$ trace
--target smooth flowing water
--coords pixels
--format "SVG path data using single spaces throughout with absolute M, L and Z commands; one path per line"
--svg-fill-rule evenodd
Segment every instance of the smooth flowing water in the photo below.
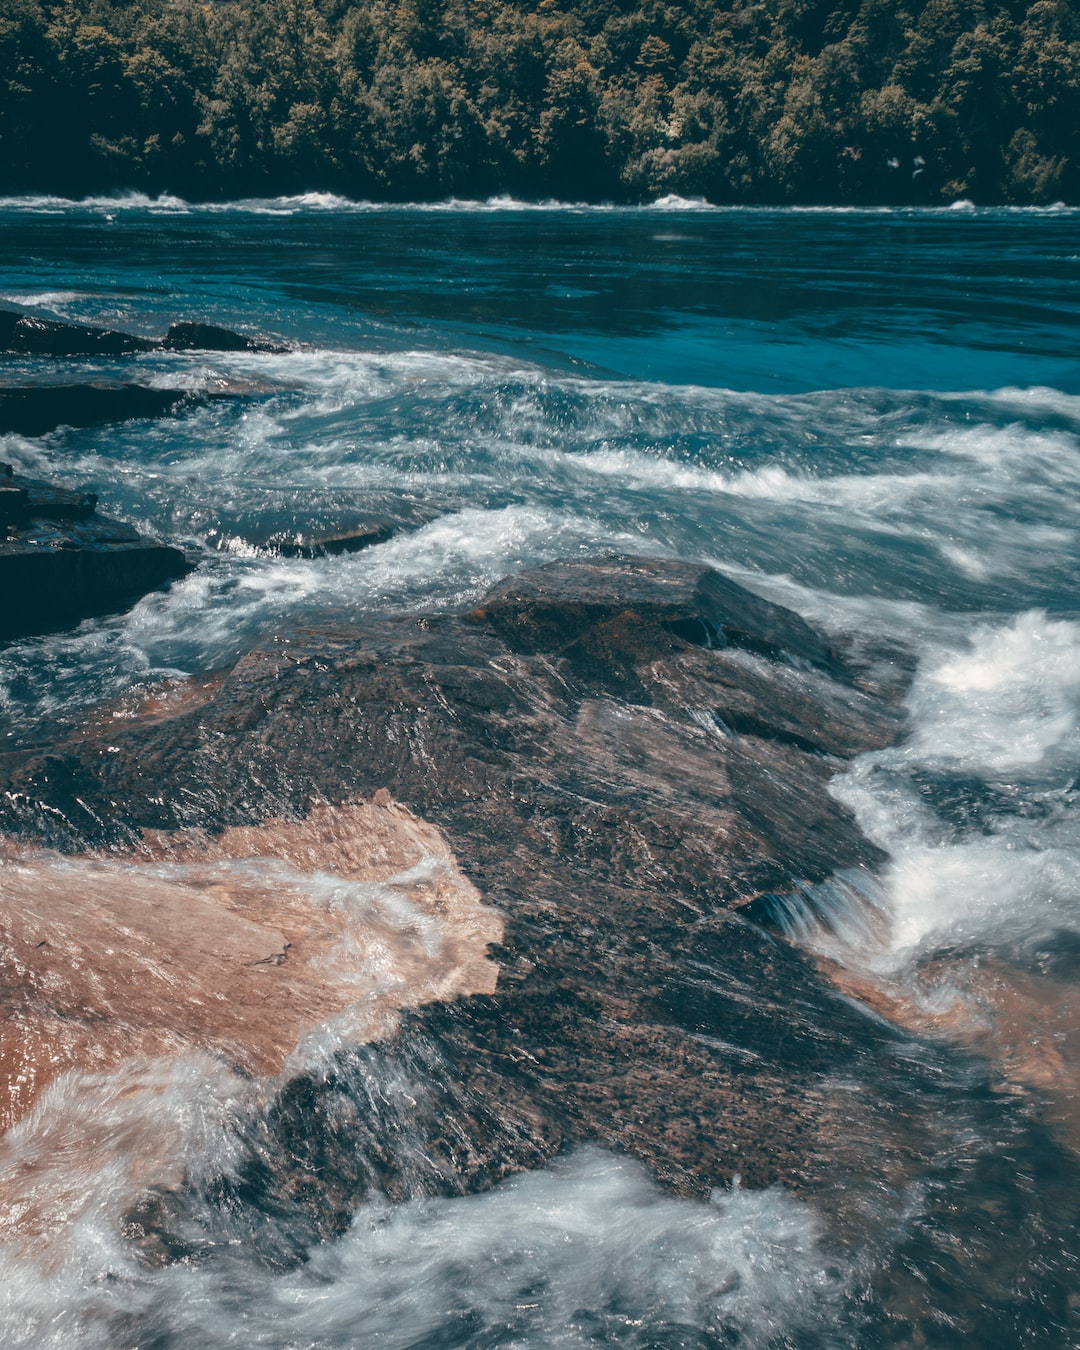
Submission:
M 223 670 L 263 637 L 300 622 L 465 607 L 500 577 L 528 565 L 613 550 L 704 560 L 825 629 L 902 652 L 912 668 L 909 734 L 900 746 L 862 757 L 832 787 L 890 859 L 879 875 L 847 874 L 777 911 L 790 937 L 828 961 L 842 987 L 912 1034 L 961 1046 L 1017 1120 L 1010 1151 L 955 1121 L 956 1157 L 926 1159 L 925 1175 L 902 1195 L 860 1184 L 821 1208 L 783 1192 L 718 1191 L 711 1205 L 666 1197 L 637 1165 L 588 1150 L 480 1196 L 365 1205 L 345 1236 L 283 1269 L 222 1228 L 219 1260 L 148 1267 L 115 1220 L 144 1177 L 146 1146 L 190 1176 L 228 1171 L 238 1115 L 259 1113 L 259 1090 L 210 1060 L 184 1060 L 142 1096 L 109 1079 L 65 1078 L 5 1146 L 10 1209 L 37 1209 L 35 1245 L 12 1238 L 1 1257 L 0 1337 L 7 1346 L 634 1346 L 955 1344 L 974 1316 L 985 1344 L 1077 1345 L 1080 1149 L 1080 211 L 724 211 L 672 200 L 644 210 L 529 209 L 510 202 L 392 210 L 315 197 L 199 208 L 172 200 L 0 201 L 0 305 L 150 335 L 192 317 L 288 343 L 284 353 L 160 353 L 56 363 L 6 357 L 4 379 L 115 378 L 229 394 L 166 419 L 0 442 L 0 457 L 24 472 L 97 491 L 103 508 L 198 556 L 194 574 L 122 614 L 0 648 L 0 751 L 43 742 L 112 706 L 136 708 L 171 678 Z M 278 528 L 330 529 L 391 508 L 419 525 L 361 554 L 311 559 L 272 556 L 258 541 Z M 924 1341 L 896 1340 L 889 1289 L 922 1289 Z M 942 1088 L 942 1120 L 957 1108 Z

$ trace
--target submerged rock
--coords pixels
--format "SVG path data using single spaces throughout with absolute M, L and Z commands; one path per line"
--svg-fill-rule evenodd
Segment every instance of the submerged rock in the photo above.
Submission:
M 187 574 L 192 568 L 182 551 L 143 537 L 131 526 L 96 514 L 96 494 L 74 492 L 14 474 L 9 465 L 0 465 L 0 642 L 73 624 L 88 616 L 122 608 L 148 592 Z
M 837 651 L 799 619 L 696 564 L 615 557 L 543 567 L 496 587 L 469 615 L 389 618 L 352 629 L 305 630 L 273 642 L 244 658 L 210 699 L 165 718 L 81 736 L 10 765 L 0 804 L 0 824 L 26 838 L 71 850 L 106 845 L 150 859 L 194 829 L 217 837 L 276 818 L 304 820 L 328 803 L 364 801 L 383 788 L 443 833 L 465 876 L 506 916 L 495 992 L 412 1011 L 388 1050 L 426 1062 L 427 1088 L 409 1118 L 432 1185 L 473 1187 L 540 1160 L 568 1141 L 594 1138 L 639 1157 L 676 1190 L 705 1191 L 740 1174 L 749 1184 L 800 1183 L 829 1152 L 842 1107 L 825 1086 L 825 1075 L 849 1072 L 892 1033 L 838 996 L 810 960 L 746 917 L 771 898 L 881 857 L 826 788 L 843 759 L 897 735 L 898 711 L 863 691 Z M 332 1074 L 303 1075 L 284 1092 L 260 1146 L 259 1184 L 292 1193 L 292 1168 L 316 1151 L 321 1179 L 297 1191 L 319 1229 L 327 1215 L 346 1215 L 369 1185 L 407 1192 L 417 1179 L 383 1150 L 374 1172 L 333 1108 L 351 1074 L 346 1054 Z M 865 1128 L 888 1132 L 867 1104 Z M 326 867 L 339 845 L 327 840 Z
M 221 352 L 246 351 L 282 352 L 288 349 L 283 346 L 257 340 L 216 325 L 192 321 L 182 321 L 170 325 L 165 337 L 159 345 L 163 350 L 180 351 L 217 351 Z
M 61 426 L 81 428 L 112 422 L 164 416 L 194 398 L 187 390 L 150 387 L 136 384 L 76 383 L 39 385 L 0 388 L 0 434 L 14 433 L 30 437 L 43 435 Z
M 441 512 L 454 509 L 454 504 L 428 497 L 421 501 L 407 493 L 369 490 L 358 492 L 348 489 L 298 489 L 284 485 L 270 485 L 253 509 L 233 514 L 226 509 L 219 511 L 205 538 L 209 546 L 221 551 L 235 551 L 287 558 L 312 559 L 354 553 L 385 542 L 403 532 L 415 530 L 435 519 Z
M 48 319 L 0 308 L 0 352 L 57 357 L 80 356 L 117 356 L 149 351 L 257 351 L 280 352 L 288 349 L 278 344 L 269 343 L 213 325 L 189 320 L 172 324 L 163 339 L 147 338 L 90 325 Z
M 277 557 L 312 559 L 358 552 L 389 540 L 405 528 L 417 525 L 414 519 L 398 519 L 377 515 L 363 515 L 349 522 L 327 525 L 316 522 L 291 528 L 237 530 L 219 525 L 209 534 L 209 542 L 220 549 L 240 548 Z
M 116 356 L 152 350 L 156 344 L 151 340 L 99 327 L 43 318 L 8 310 L 0 310 L 0 351 L 24 354 L 60 357 L 69 356 Z
M 398 522 L 375 517 L 358 523 L 352 526 L 328 531 L 286 532 L 267 536 L 262 546 L 266 551 L 280 556 L 310 559 L 356 552 L 387 541 L 401 529 Z

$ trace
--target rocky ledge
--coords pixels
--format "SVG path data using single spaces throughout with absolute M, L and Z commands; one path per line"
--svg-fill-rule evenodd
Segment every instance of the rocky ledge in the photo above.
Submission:
M 359 1042 L 385 1035 L 398 1008 L 494 989 L 497 970 L 485 950 L 502 935 L 501 918 L 460 874 L 441 835 L 384 795 L 377 802 L 316 810 L 303 822 L 277 821 L 216 836 L 168 840 L 157 866 L 142 869 L 129 858 L 87 860 L 73 876 L 69 860 L 0 842 L 2 965 L 19 972 L 0 996 L 0 1135 L 27 1112 L 47 1084 L 68 1069 L 104 1071 L 141 1060 L 215 1052 L 244 1074 L 276 1075 L 310 1030 L 334 1018 L 344 1018 L 350 1040 Z M 309 863 L 323 864 L 330 840 L 338 891 L 364 899 L 354 904 L 326 903 L 326 875 Z
M 0 1235 L 32 1250 L 81 1213 L 105 1220 L 70 1158 L 102 1170 L 126 1207 L 115 1219 L 145 1261 L 222 1261 L 212 1279 L 230 1279 L 238 1249 L 274 1270 L 309 1259 L 312 1243 L 344 1231 L 372 1192 L 396 1199 L 479 1190 L 588 1140 L 644 1160 L 655 1179 L 682 1194 L 778 1182 L 810 1200 L 827 1227 L 821 1258 L 854 1270 L 851 1303 L 874 1343 L 941 1344 L 940 1288 L 948 1288 L 950 1316 L 980 1344 L 1001 1343 L 1002 1327 L 1064 1325 L 1075 1280 L 1045 1258 L 1048 1231 L 1065 1252 L 1076 1231 L 1075 1165 L 1019 1098 L 995 1091 L 974 1057 L 902 1031 L 836 990 L 820 969 L 769 924 L 776 901 L 848 866 L 880 861 L 827 786 L 852 755 L 898 736 L 897 678 L 882 654 L 870 672 L 793 615 L 697 565 L 626 557 L 556 564 L 506 580 L 468 614 L 401 617 L 281 635 L 223 674 L 154 700 L 142 716 L 108 710 L 51 750 L 0 755 L 0 1075 L 0 1107 L 9 1119 L 25 1110 L 42 1082 L 72 1063 L 110 1071 L 54 1083 L 0 1144 L 7 1189 Z M 663 1344 L 719 1344 L 715 1337 L 669 1323 Z M 226 1160 L 187 1167 L 192 1133 Z M 160 1094 L 192 1103 L 182 1118 L 158 1107 Z
M 115 330 L 58 320 L 51 320 L 0 308 L 0 352 L 49 357 L 92 356 L 114 357 L 153 351 L 249 351 L 280 352 L 288 350 L 283 346 L 247 336 L 219 326 L 195 321 L 182 321 L 172 324 L 163 338 L 147 338 Z
M 414 1009 L 380 1046 L 338 1054 L 333 1071 L 295 1076 L 262 1126 L 245 1194 L 300 1206 L 320 1233 L 339 1227 L 367 1188 L 477 1187 L 585 1138 L 633 1153 L 676 1190 L 705 1191 L 740 1174 L 751 1185 L 819 1177 L 847 1106 L 825 1086 L 829 1075 L 858 1075 L 895 1037 L 835 991 L 814 965 L 763 923 L 776 896 L 802 890 L 844 868 L 880 859 L 827 787 L 846 759 L 897 736 L 901 714 L 803 620 L 698 564 L 620 557 L 555 564 L 506 580 L 468 614 L 394 618 L 285 635 L 250 654 L 204 699 L 177 702 L 177 715 L 113 725 L 42 752 L 6 755 L 0 826 L 24 843 L 70 851 L 107 850 L 114 866 L 189 858 L 193 843 L 379 798 L 395 799 L 439 832 L 465 878 L 505 918 L 495 991 Z M 341 840 L 315 830 L 305 866 L 314 873 L 342 872 Z M 885 1162 L 887 1097 L 878 1084 L 864 1122 Z M 410 1084 L 406 1100 L 369 1082 L 392 1061 Z M 356 1094 L 376 1102 L 377 1120 L 357 1117 Z
M 82 428 L 120 421 L 156 418 L 174 412 L 183 405 L 205 400 L 206 395 L 194 396 L 187 390 L 174 388 L 158 388 L 130 383 L 98 381 L 91 383 L 54 383 L 0 387 L 0 434 L 16 434 L 29 437 L 42 436 L 62 426 Z
M 95 494 L 74 492 L 14 473 L 10 465 L 0 464 L 0 642 L 69 625 L 86 617 L 122 608 L 150 591 L 187 574 L 192 568 L 182 551 L 143 537 L 132 526 L 98 515 Z

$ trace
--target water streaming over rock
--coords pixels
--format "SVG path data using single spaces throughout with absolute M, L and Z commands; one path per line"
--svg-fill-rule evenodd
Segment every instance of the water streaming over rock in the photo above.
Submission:
M 196 571 L 127 610 L 0 648 L 0 788 L 6 789 L 0 899 L 44 924 L 50 894 L 80 913 L 148 883 L 173 902 L 188 892 L 281 935 L 286 904 L 336 919 L 326 958 L 379 1025 L 367 1044 L 334 1003 L 271 1063 L 249 1063 L 206 1036 L 162 1061 L 143 1024 L 136 1063 L 107 1057 L 54 1079 L 3 1141 L 2 1337 L 11 1346 L 667 1346 L 1076 1345 L 1080 1205 L 1079 608 L 1080 458 L 1080 214 L 1073 211 L 726 212 L 675 200 L 637 211 L 465 203 L 415 210 L 308 197 L 207 207 L 137 198 L 1 201 L 0 306 L 155 337 L 177 320 L 200 319 L 287 347 L 282 351 L 147 351 L 121 357 L 3 357 L 5 382 L 134 382 L 195 395 L 169 417 L 2 438 L 0 460 L 97 495 L 113 514 L 190 553 Z M 613 683 L 572 705 L 581 763 L 548 684 L 546 778 L 507 788 L 511 802 L 579 794 L 579 830 L 571 837 L 555 805 L 520 810 L 518 835 L 483 837 L 486 805 L 441 797 L 423 759 L 505 683 L 518 692 L 549 658 L 491 644 L 429 691 L 431 721 L 407 721 L 408 678 L 394 686 L 413 795 L 437 815 L 426 852 L 367 878 L 350 869 L 348 813 L 405 810 L 369 795 L 302 806 L 280 733 L 235 789 L 216 751 L 260 670 L 273 670 L 310 745 L 321 735 L 302 689 L 327 691 L 347 641 L 429 662 L 501 578 L 549 563 L 612 554 L 702 562 L 813 624 L 859 676 L 842 699 L 808 661 L 771 673 L 769 652 L 724 649 L 730 690 L 779 679 L 786 720 L 765 723 L 733 691 L 680 722 L 657 691 L 664 679 L 704 688 L 713 633 L 676 616 L 643 699 L 611 625 L 563 670 L 588 685 L 601 658 Z M 663 852 L 663 821 L 681 819 L 658 736 L 685 756 L 684 793 L 729 795 L 788 839 L 801 822 L 758 786 L 770 773 L 832 797 L 820 838 L 845 840 L 831 873 L 807 851 L 786 884 L 758 885 L 748 910 L 717 928 L 707 906 L 729 875 L 686 826 L 681 857 Z M 510 1078 L 498 1018 L 527 1004 L 538 950 L 548 992 L 578 978 L 598 993 L 578 1014 L 609 1028 L 611 1132 L 563 1119 L 531 1081 L 529 1025 Z M 653 934 L 612 921 L 583 894 L 565 933 L 557 865 L 516 903 L 498 855 L 588 855 L 638 867 L 632 885 L 683 897 Z M 648 1054 L 661 1042 L 700 1072 L 700 1120 L 684 1077 L 658 1089 L 615 1024 L 628 968 L 648 987 Z M 185 785 L 149 835 L 150 808 L 92 793 L 92 758 L 137 763 L 138 746 Z M 490 794 L 528 737 L 506 703 L 468 745 Z M 342 726 L 361 743 L 363 710 L 340 710 L 306 791 L 328 789 Z M 450 865 L 463 871 L 465 946 L 441 929 Z M 446 959 L 476 994 L 433 1013 Z M 614 845 L 611 819 L 633 783 L 637 842 Z M 498 944 L 506 913 L 495 1004 L 471 941 Z M 768 1127 L 736 1119 L 753 1085 L 778 1106 Z M 15 926 L 5 922 L 3 979 L 20 986 Z M 649 1111 L 670 1091 L 669 1158 Z M 92 836 L 100 818 L 95 857 L 42 851 Z M 777 1135 L 739 1159 L 732 1145 L 767 1127 Z M 390 686 L 347 667 L 372 705 Z M 69 810 L 57 780 L 90 785 Z M 619 880 L 604 863 L 594 887 L 607 898 Z

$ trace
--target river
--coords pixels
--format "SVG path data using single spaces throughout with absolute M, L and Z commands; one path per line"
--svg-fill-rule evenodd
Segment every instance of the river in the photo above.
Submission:
M 0 306 L 152 336 L 177 319 L 202 319 L 282 344 L 286 350 L 69 359 L 3 358 L 8 384 L 54 377 L 141 382 L 223 394 L 160 420 L 2 439 L 0 457 L 21 472 L 98 492 L 104 510 L 190 552 L 196 571 L 124 612 L 0 648 L 0 753 L 77 732 L 108 708 L 135 711 L 177 681 L 227 669 L 261 640 L 305 625 L 464 610 L 504 575 L 547 562 L 613 552 L 699 560 L 859 647 L 895 651 L 911 673 L 904 739 L 856 759 L 830 786 L 888 861 L 778 899 L 770 922 L 827 968 L 841 991 L 896 1027 L 912 1058 L 942 1045 L 963 1064 L 964 1099 L 943 1079 L 935 1106 L 954 1148 L 903 1184 L 867 1173 L 822 1203 L 778 1184 L 763 1190 L 718 1185 L 711 1200 L 673 1197 L 636 1161 L 587 1145 L 475 1195 L 377 1198 L 359 1208 L 346 1234 L 281 1260 L 206 1209 L 216 1259 L 149 1262 L 118 1217 L 147 1180 L 144 1154 L 153 1138 L 160 1178 L 228 1172 L 237 1117 L 262 1110 L 258 1090 L 207 1055 L 157 1068 L 153 1093 L 129 1093 L 122 1075 L 69 1075 L 4 1144 L 9 1239 L 0 1250 L 0 1340 L 13 1347 L 819 1346 L 1080 1344 L 1080 809 L 1080 210 L 722 210 L 673 198 L 636 210 L 473 202 L 398 209 L 315 196 L 206 206 L 142 197 L 0 200 Z M 331 557 L 281 557 L 264 546 L 273 533 L 335 531 L 388 512 L 411 526 L 375 547 Z M 16 1233 L 22 1203 L 38 1211 L 32 1244 Z

